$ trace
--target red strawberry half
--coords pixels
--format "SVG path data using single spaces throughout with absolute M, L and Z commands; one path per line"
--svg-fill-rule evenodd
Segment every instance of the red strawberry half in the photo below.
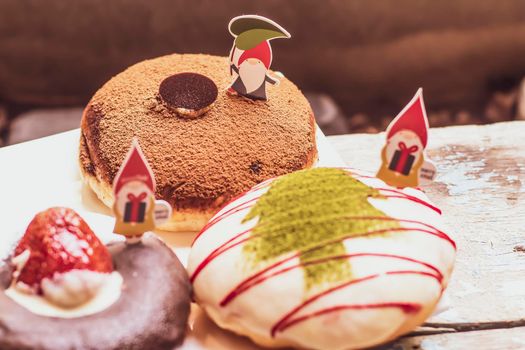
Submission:
M 28 249 L 31 255 L 18 276 L 17 282 L 22 282 L 41 293 L 41 281 L 45 278 L 52 278 L 55 273 L 62 273 L 77 269 L 108 273 L 113 271 L 111 256 L 106 248 L 95 235 L 84 220 L 74 211 L 68 208 L 57 207 L 38 213 L 29 225 L 24 235 L 15 250 L 15 257 Z

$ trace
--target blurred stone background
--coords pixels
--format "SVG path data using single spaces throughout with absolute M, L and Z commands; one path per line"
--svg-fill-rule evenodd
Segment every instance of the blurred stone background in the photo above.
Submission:
M 272 67 L 283 72 L 305 92 L 325 133 L 372 132 L 383 130 L 393 117 L 411 98 L 419 86 L 423 86 L 431 126 L 482 123 L 525 118 L 524 88 L 519 85 L 525 74 L 525 0 L 466 0 L 446 1 L 424 0 L 267 0 L 258 2 L 237 0 L 74 0 L 0 0 L 0 144 L 11 144 L 77 127 L 83 106 L 105 81 L 128 66 L 144 59 L 175 52 L 198 52 L 227 55 L 233 41 L 226 29 L 229 18 L 242 13 L 255 13 L 271 17 L 292 32 L 292 40 L 276 40 L 273 44 L 275 58 Z

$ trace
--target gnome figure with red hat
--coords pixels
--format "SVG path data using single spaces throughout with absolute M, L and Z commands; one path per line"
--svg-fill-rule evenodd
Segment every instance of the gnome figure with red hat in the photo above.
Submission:
M 387 141 L 381 152 L 382 164 L 376 176 L 392 186 L 399 187 L 418 187 L 420 179 L 420 171 L 424 163 L 424 150 L 427 144 L 428 124 L 422 93 L 421 87 L 417 92 L 412 100 L 408 104 L 396 117 L 391 123 L 387 129 Z
M 148 231 L 153 230 L 156 226 L 156 218 L 157 212 L 162 211 L 165 218 L 171 216 L 171 207 L 166 202 L 155 200 L 155 182 L 153 174 L 136 138 L 134 138 L 130 149 L 120 169 L 116 176 L 113 184 L 114 200 L 113 210 L 116 217 L 114 232 L 129 237 L 136 237 Z
M 269 41 L 276 38 L 291 38 L 290 34 L 278 24 L 264 17 L 253 15 L 244 15 L 233 18 L 229 24 L 229 31 L 235 38 L 230 57 L 230 73 L 232 77 L 232 83 L 228 91 L 233 94 L 237 94 L 255 100 L 267 100 L 266 83 L 274 84 L 278 84 L 279 80 L 270 76 L 268 73 L 272 60 L 272 50 Z

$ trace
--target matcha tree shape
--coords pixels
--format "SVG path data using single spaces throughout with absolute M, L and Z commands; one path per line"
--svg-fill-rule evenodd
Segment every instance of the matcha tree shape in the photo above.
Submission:
M 351 265 L 348 259 L 328 259 L 322 263 L 306 264 L 310 262 L 346 254 L 346 249 L 339 239 L 348 236 L 364 235 L 368 232 L 399 227 L 399 223 L 394 220 L 371 220 L 359 219 L 354 217 L 385 217 L 384 213 L 372 206 L 368 201 L 369 197 L 382 198 L 379 191 L 364 184 L 351 176 L 345 170 L 329 168 L 316 168 L 293 173 L 275 180 L 268 191 L 260 198 L 242 222 L 258 218 L 258 222 L 251 233 L 252 237 L 243 245 L 243 252 L 247 259 L 247 269 L 252 270 L 260 269 L 293 253 L 299 253 L 305 276 L 305 287 L 307 292 L 352 279 Z

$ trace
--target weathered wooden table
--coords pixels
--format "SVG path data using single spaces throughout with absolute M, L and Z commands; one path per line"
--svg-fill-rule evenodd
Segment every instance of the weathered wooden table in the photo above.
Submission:
M 483 126 L 465 126 L 431 129 L 428 153 L 436 164 L 439 173 L 435 183 L 427 189 L 428 195 L 443 211 L 443 216 L 458 244 L 457 262 L 448 291 L 450 299 L 450 309 L 430 319 L 425 326 L 385 348 L 402 349 L 525 349 L 525 122 L 510 122 Z M 379 165 L 378 155 L 385 135 L 361 135 L 329 136 L 330 141 L 349 166 L 374 171 Z

